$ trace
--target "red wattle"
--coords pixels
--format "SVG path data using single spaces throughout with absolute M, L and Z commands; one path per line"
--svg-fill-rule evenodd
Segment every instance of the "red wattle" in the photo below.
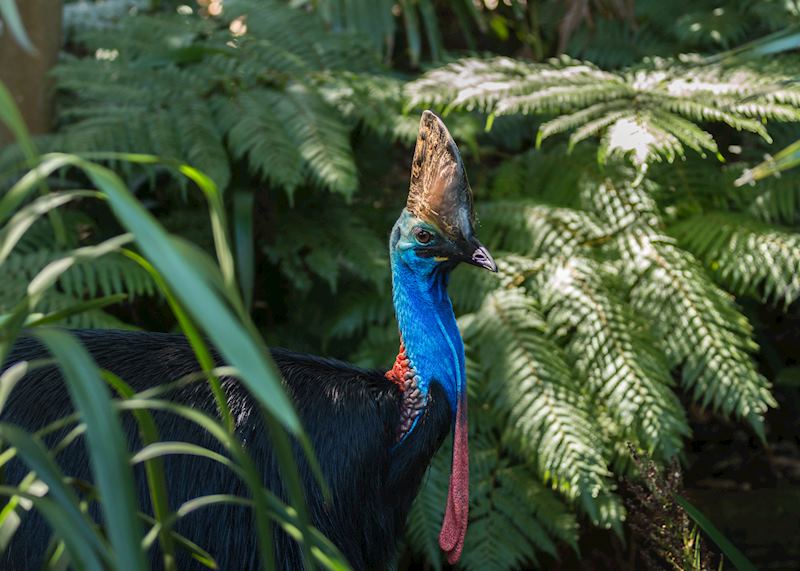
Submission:
M 466 398 L 461 398 L 457 406 L 456 419 L 454 432 L 452 466 L 446 508 L 443 522 L 439 537 L 440 548 L 445 552 L 449 564 L 455 564 L 460 558 L 463 548 L 468 522 L 469 494 L 469 467 L 468 448 L 467 407 Z

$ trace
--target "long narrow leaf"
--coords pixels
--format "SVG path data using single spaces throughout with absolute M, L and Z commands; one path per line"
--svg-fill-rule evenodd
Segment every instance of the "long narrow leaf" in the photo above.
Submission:
M 166 159 L 152 155 L 133 153 L 92 153 L 85 156 L 94 160 L 118 160 L 140 164 L 152 165 L 157 164 L 166 166 L 180 173 L 195 183 L 205 196 L 208 203 L 216 253 L 225 285 L 230 293 L 236 292 L 235 266 L 231 248 L 229 242 L 226 216 L 222 193 L 212 179 L 197 169 L 179 161 Z
M 214 360 L 202 337 L 192 321 L 176 298 L 160 273 L 145 259 L 130 251 L 125 251 L 126 255 L 138 263 L 149 273 L 167 300 L 173 313 L 177 319 L 181 329 L 189 342 L 207 379 L 217 405 L 218 412 L 229 432 L 233 433 L 235 424 L 227 403 L 227 398 L 218 377 L 213 373 L 214 365 Z
M 768 177 L 777 175 L 784 171 L 794 168 L 800 164 L 800 140 L 792 143 L 777 153 L 772 157 L 765 160 L 754 167 L 746 170 L 743 173 L 735 182 L 738 187 L 747 184 L 751 184 L 757 181 Z
M 117 570 L 145 570 L 144 556 L 140 548 L 142 530 L 137 517 L 137 505 L 132 473 L 128 461 L 128 453 L 121 423 L 112 406 L 110 396 L 97 367 L 81 344 L 66 332 L 56 330 L 42 329 L 35 333 L 57 360 L 61 369 L 72 399 L 86 426 L 86 436 L 94 478 L 103 502 L 104 518 L 113 550 Z
M 32 503 L 35 508 L 44 518 L 50 526 L 64 541 L 72 554 L 80 554 L 75 557 L 80 564 L 87 563 L 79 569 L 94 569 L 101 570 L 105 568 L 100 565 L 95 567 L 91 562 L 91 551 L 86 543 L 84 538 L 75 527 L 73 521 L 57 503 L 50 499 L 25 492 L 10 486 L 0 486 L 0 496 L 6 496 L 12 498 L 19 495 Z
M 211 554 L 184 536 L 172 530 L 168 534 L 177 546 L 190 553 L 191 557 L 207 568 L 214 569 L 220 568 Z M 153 527 L 151 531 L 155 528 L 154 535 L 157 535 L 161 533 L 160 525 L 155 519 L 145 514 L 139 513 L 140 518 Z M 152 539 L 148 542 L 150 536 L 149 532 L 143 540 L 143 548 L 148 549 L 152 544 Z
M 715 527 L 705 516 L 705 515 L 683 497 L 676 495 L 675 500 L 719 548 L 728 560 L 740 571 L 756 571 L 756 567 L 729 541 L 726 536 Z
M 254 465 L 236 437 L 230 434 L 216 421 L 203 412 L 172 402 L 147 398 L 131 398 L 116 405 L 122 410 L 151 409 L 175 414 L 200 426 L 225 447 L 230 453 L 233 460 L 238 467 L 234 471 L 239 474 L 254 495 L 254 509 L 256 518 L 269 517 L 276 519 L 297 541 L 312 541 L 311 554 L 329 568 L 348 569 L 345 560 L 329 540 L 312 527 L 306 529 L 298 519 L 297 512 L 292 508 L 286 506 L 268 490 L 264 489 Z M 324 561 L 331 561 L 332 568 Z M 324 557 L 319 559 L 321 553 Z
M 120 293 L 84 301 L 72 305 L 66 308 L 43 315 L 38 316 L 34 319 L 30 319 L 26 322 L 25 326 L 29 328 L 59 323 L 70 317 L 89 311 L 101 309 L 120 302 L 128 298 L 128 294 L 124 293 Z
M 24 49 L 30 53 L 35 53 L 36 49 L 31 42 L 26 32 L 14 0 L 0 0 L 0 15 L 5 25 L 4 27 L 8 29 L 13 36 L 16 42 Z
M 145 471 L 152 508 L 157 522 L 162 522 L 170 518 L 169 497 L 163 463 L 160 458 L 145 459 Z M 139 427 L 141 441 L 145 445 L 153 445 L 161 440 L 157 426 L 151 414 L 146 410 L 137 410 L 132 413 Z M 159 535 L 163 557 L 165 571 L 169 571 L 176 568 L 174 539 L 167 528 Z M 124 398 L 132 398 L 136 392 L 118 376 L 108 371 L 102 371 L 101 375 L 106 382 Z
M 72 553 L 75 560 L 90 569 L 102 569 L 100 558 L 106 561 L 112 560 L 107 548 L 100 540 L 93 530 L 93 523 L 81 512 L 77 495 L 64 484 L 64 476 L 42 443 L 18 427 L 5 423 L 0 423 L 0 437 L 16 449 L 19 455 L 36 475 L 48 488 L 48 495 L 63 513 L 64 518 L 69 520 L 75 531 L 81 538 L 82 548 Z
M 0 203 L 0 225 L 4 224 L 33 190 L 40 187 L 50 175 L 57 170 L 74 162 L 76 158 L 69 155 L 48 155 L 27 172 L 9 191 L 5 193 Z M 3 87 L 0 83 L 0 107 L 3 103 Z M 32 146 L 29 152 L 36 153 Z M 0 117 L 4 111 L 0 109 Z
M 34 311 L 37 305 L 43 296 L 56 282 L 64 273 L 78 263 L 96 258 L 117 250 L 132 239 L 130 235 L 122 235 L 107 240 L 97 245 L 75 249 L 68 255 L 51 262 L 44 268 L 29 282 L 26 295 L 16 306 L 3 324 L 4 331 L 0 335 L 0 363 L 3 362 L 21 328 L 26 321 L 30 313 Z
M 0 119 L 14 136 L 18 143 L 26 159 L 32 161 L 36 158 L 37 154 L 36 149 L 31 139 L 23 118 L 16 105 L 11 94 L 2 82 L 0 82 Z M 13 5 L 13 0 L 0 0 L 4 2 L 10 1 Z
M 78 160 L 79 165 L 99 188 L 108 196 L 110 205 L 120 222 L 133 232 L 140 247 L 168 283 L 183 305 L 203 328 L 229 363 L 241 372 L 243 381 L 251 392 L 287 429 L 296 434 L 301 432 L 301 426 L 292 404 L 281 387 L 276 371 L 268 359 L 266 349 L 234 316 L 230 310 L 209 287 L 209 279 L 198 272 L 196 268 L 178 255 L 166 232 L 129 192 L 122 181 L 112 172 L 104 167 Z
M 95 191 L 85 190 L 76 190 L 44 195 L 18 211 L 8 222 L 0 232 L 0 265 L 5 260 L 18 242 L 29 228 L 43 215 L 76 199 L 87 197 L 101 198 L 101 194 Z
M 252 192 L 241 191 L 234 194 L 234 227 L 237 263 L 239 281 L 246 309 L 250 310 L 252 306 L 255 268 L 254 270 L 254 250 L 253 217 L 254 196 Z

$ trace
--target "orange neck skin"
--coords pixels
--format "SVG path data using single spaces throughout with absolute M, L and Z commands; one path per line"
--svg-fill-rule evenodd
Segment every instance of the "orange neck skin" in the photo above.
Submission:
M 403 343 L 401 339 L 398 355 L 392 368 L 386 372 L 385 377 L 392 382 L 397 385 L 401 392 L 405 392 L 405 384 L 406 374 L 412 369 Z

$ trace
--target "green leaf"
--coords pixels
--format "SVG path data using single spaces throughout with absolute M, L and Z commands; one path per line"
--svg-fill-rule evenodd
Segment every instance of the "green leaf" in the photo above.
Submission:
M 154 410 L 167 412 L 178 415 L 198 425 L 206 431 L 226 449 L 237 467 L 233 470 L 241 476 L 254 498 L 254 514 L 258 523 L 260 518 L 272 518 L 279 522 L 291 537 L 310 546 L 310 554 L 321 563 L 332 569 L 349 569 L 344 559 L 335 547 L 316 530 L 306 524 L 295 509 L 286 506 L 271 492 L 263 488 L 258 470 L 236 437 L 228 432 L 221 424 L 206 414 L 186 406 L 167 401 L 148 398 L 132 398 L 118 404 L 119 410 Z M 272 549 L 271 534 L 268 527 L 259 522 L 259 542 L 262 553 L 262 563 L 272 561 L 269 555 Z M 178 453 L 182 452 L 205 454 L 202 450 L 179 447 Z M 145 454 L 167 453 L 168 448 L 152 449 Z
M 141 527 L 136 516 L 137 506 L 133 476 L 128 463 L 128 454 L 122 426 L 111 404 L 110 396 L 96 366 L 84 348 L 70 334 L 57 330 L 40 329 L 35 332 L 58 362 L 75 406 L 86 425 L 86 437 L 92 470 L 102 501 L 104 516 L 114 554 L 114 563 L 117 569 L 142 570 L 146 568 L 143 554 L 140 548 Z
M 36 54 L 36 49 L 31 42 L 26 32 L 18 11 L 14 0 L 0 0 L 0 15 L 6 28 L 10 31 L 17 43 L 27 51 L 32 54 Z
M 106 168 L 73 157 L 68 160 L 82 168 L 98 188 L 107 195 L 110 206 L 122 224 L 133 233 L 139 246 L 170 286 L 175 295 L 203 328 L 229 363 L 241 372 L 243 382 L 260 403 L 288 429 L 296 434 L 301 432 L 301 427 L 293 407 L 278 381 L 277 372 L 269 359 L 266 348 L 260 340 L 254 336 L 251 329 L 237 320 L 234 314 L 211 288 L 214 276 L 200 270 L 180 255 L 169 236 L 151 214 L 144 209 L 115 174 Z
M 0 414 L 1 414 L 11 393 L 16 385 L 28 372 L 44 366 L 52 365 L 52 360 L 48 359 L 39 359 L 31 361 L 18 361 L 10 365 L 0 376 Z
M 75 191 L 64 191 L 43 196 L 16 212 L 13 216 L 0 231 L 0 265 L 6 260 L 9 254 L 25 233 L 41 216 L 74 200 L 87 197 L 100 198 L 101 194 L 95 191 L 85 190 L 77 190 Z
M 779 175 L 780 173 L 793 168 L 800 164 L 800 140 L 792 143 L 771 157 L 751 168 L 744 171 L 742 175 L 735 181 L 736 186 L 742 186 L 746 184 L 752 184 L 767 177 Z
M 75 527 L 75 523 L 65 512 L 62 506 L 47 497 L 40 497 L 9 486 L 0 486 L 0 495 L 12 498 L 21 497 L 31 502 L 36 510 L 42 515 L 49 525 L 64 541 L 70 552 L 79 564 L 85 564 L 84 568 L 92 570 L 101 570 L 106 568 L 99 562 L 95 565 L 92 560 L 93 555 L 79 529 Z
M 800 27 L 796 24 L 735 48 L 715 55 L 708 58 L 709 63 L 722 61 L 729 65 L 753 59 L 761 58 L 783 52 L 800 48 Z
M 717 529 L 698 509 L 681 496 L 676 495 L 675 500 L 719 548 L 728 560 L 740 571 L 756 571 L 756 567 L 726 538 L 724 534 Z
M 23 118 L 17 107 L 11 94 L 2 82 L 0 82 L 0 119 L 8 128 L 14 136 L 21 148 L 26 159 L 32 161 L 36 158 L 37 152 L 29 133 Z M 0 15 L 3 15 L 1 11 L 3 6 L 10 4 L 15 11 L 14 0 L 0 0 Z
M 49 497 L 63 514 L 63 518 L 68 521 L 74 532 L 80 539 L 76 545 L 72 540 L 69 544 L 69 549 L 75 561 L 88 568 L 98 570 L 103 568 L 101 561 L 110 562 L 112 558 L 107 547 L 94 532 L 94 523 L 81 510 L 79 506 L 80 501 L 76 494 L 64 484 L 65 478 L 41 441 L 29 435 L 23 430 L 10 424 L 0 423 L 0 437 L 16 449 L 19 456 L 23 459 L 30 469 L 36 472 L 36 477 L 47 485 Z M 63 537 L 68 540 L 75 535 L 71 535 Z
M 250 192 L 240 191 L 234 194 L 233 202 L 234 214 L 234 231 L 236 247 L 237 266 L 240 285 L 245 306 L 248 310 L 252 308 L 255 273 L 255 264 L 253 224 L 254 193 Z
M 41 184 L 48 176 L 57 170 L 73 162 L 75 158 L 68 155 L 51 155 L 40 161 L 30 170 L 5 194 L 0 202 L 0 224 L 4 224 L 14 214 L 21 203 L 36 186 Z M 2 103 L 2 85 L 0 85 L 0 106 Z
M 416 6 L 412 0 L 400 0 L 400 4 L 405 25 L 406 36 L 411 63 L 415 66 L 419 64 L 422 49 L 421 44 L 420 26 Z
M 166 532 L 159 524 L 156 520 L 142 513 L 138 514 L 145 522 L 159 528 L 154 532 L 160 536 L 163 531 L 177 546 L 186 551 L 197 561 L 206 568 L 213 569 L 218 569 L 219 567 L 212 555 L 202 548 L 182 535 L 174 531 Z M 149 533 L 143 540 L 143 548 L 147 549 Z M 148 544 L 152 546 L 152 539 Z
M 443 44 L 434 7 L 430 0 L 418 0 L 418 4 L 426 34 L 431 55 L 432 61 L 437 61 L 442 60 Z
M 156 521 L 160 524 L 170 518 L 169 499 L 163 462 L 159 458 L 145 459 L 145 470 L 153 513 Z M 151 414 L 145 410 L 136 410 L 132 413 L 139 427 L 141 441 L 145 446 L 152 445 L 160 440 L 157 426 Z M 163 532 L 158 534 L 161 546 L 165 570 L 169 571 L 176 568 L 175 553 L 175 539 L 168 529 L 162 528 Z M 119 377 L 108 371 L 102 371 L 101 375 L 106 382 L 124 398 L 132 398 L 135 394 L 132 388 Z M 130 463 L 134 463 L 133 458 Z
M 120 293 L 84 301 L 75 304 L 63 309 L 30 319 L 25 324 L 26 327 L 35 327 L 55 324 L 63 321 L 73 316 L 89 311 L 100 309 L 120 302 L 128 298 L 128 294 Z

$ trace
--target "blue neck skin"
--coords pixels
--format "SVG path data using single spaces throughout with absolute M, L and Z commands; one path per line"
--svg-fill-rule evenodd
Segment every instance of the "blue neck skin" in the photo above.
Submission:
M 393 228 L 390 250 L 393 285 L 393 300 L 401 337 L 412 366 L 420 378 L 418 385 L 422 394 L 427 398 L 431 382 L 437 382 L 442 386 L 447 396 L 453 420 L 456 416 L 457 402 L 465 396 L 466 379 L 464 347 L 447 290 L 449 271 L 445 265 L 430 258 L 417 256 L 407 230 L 415 219 L 405 210 Z

